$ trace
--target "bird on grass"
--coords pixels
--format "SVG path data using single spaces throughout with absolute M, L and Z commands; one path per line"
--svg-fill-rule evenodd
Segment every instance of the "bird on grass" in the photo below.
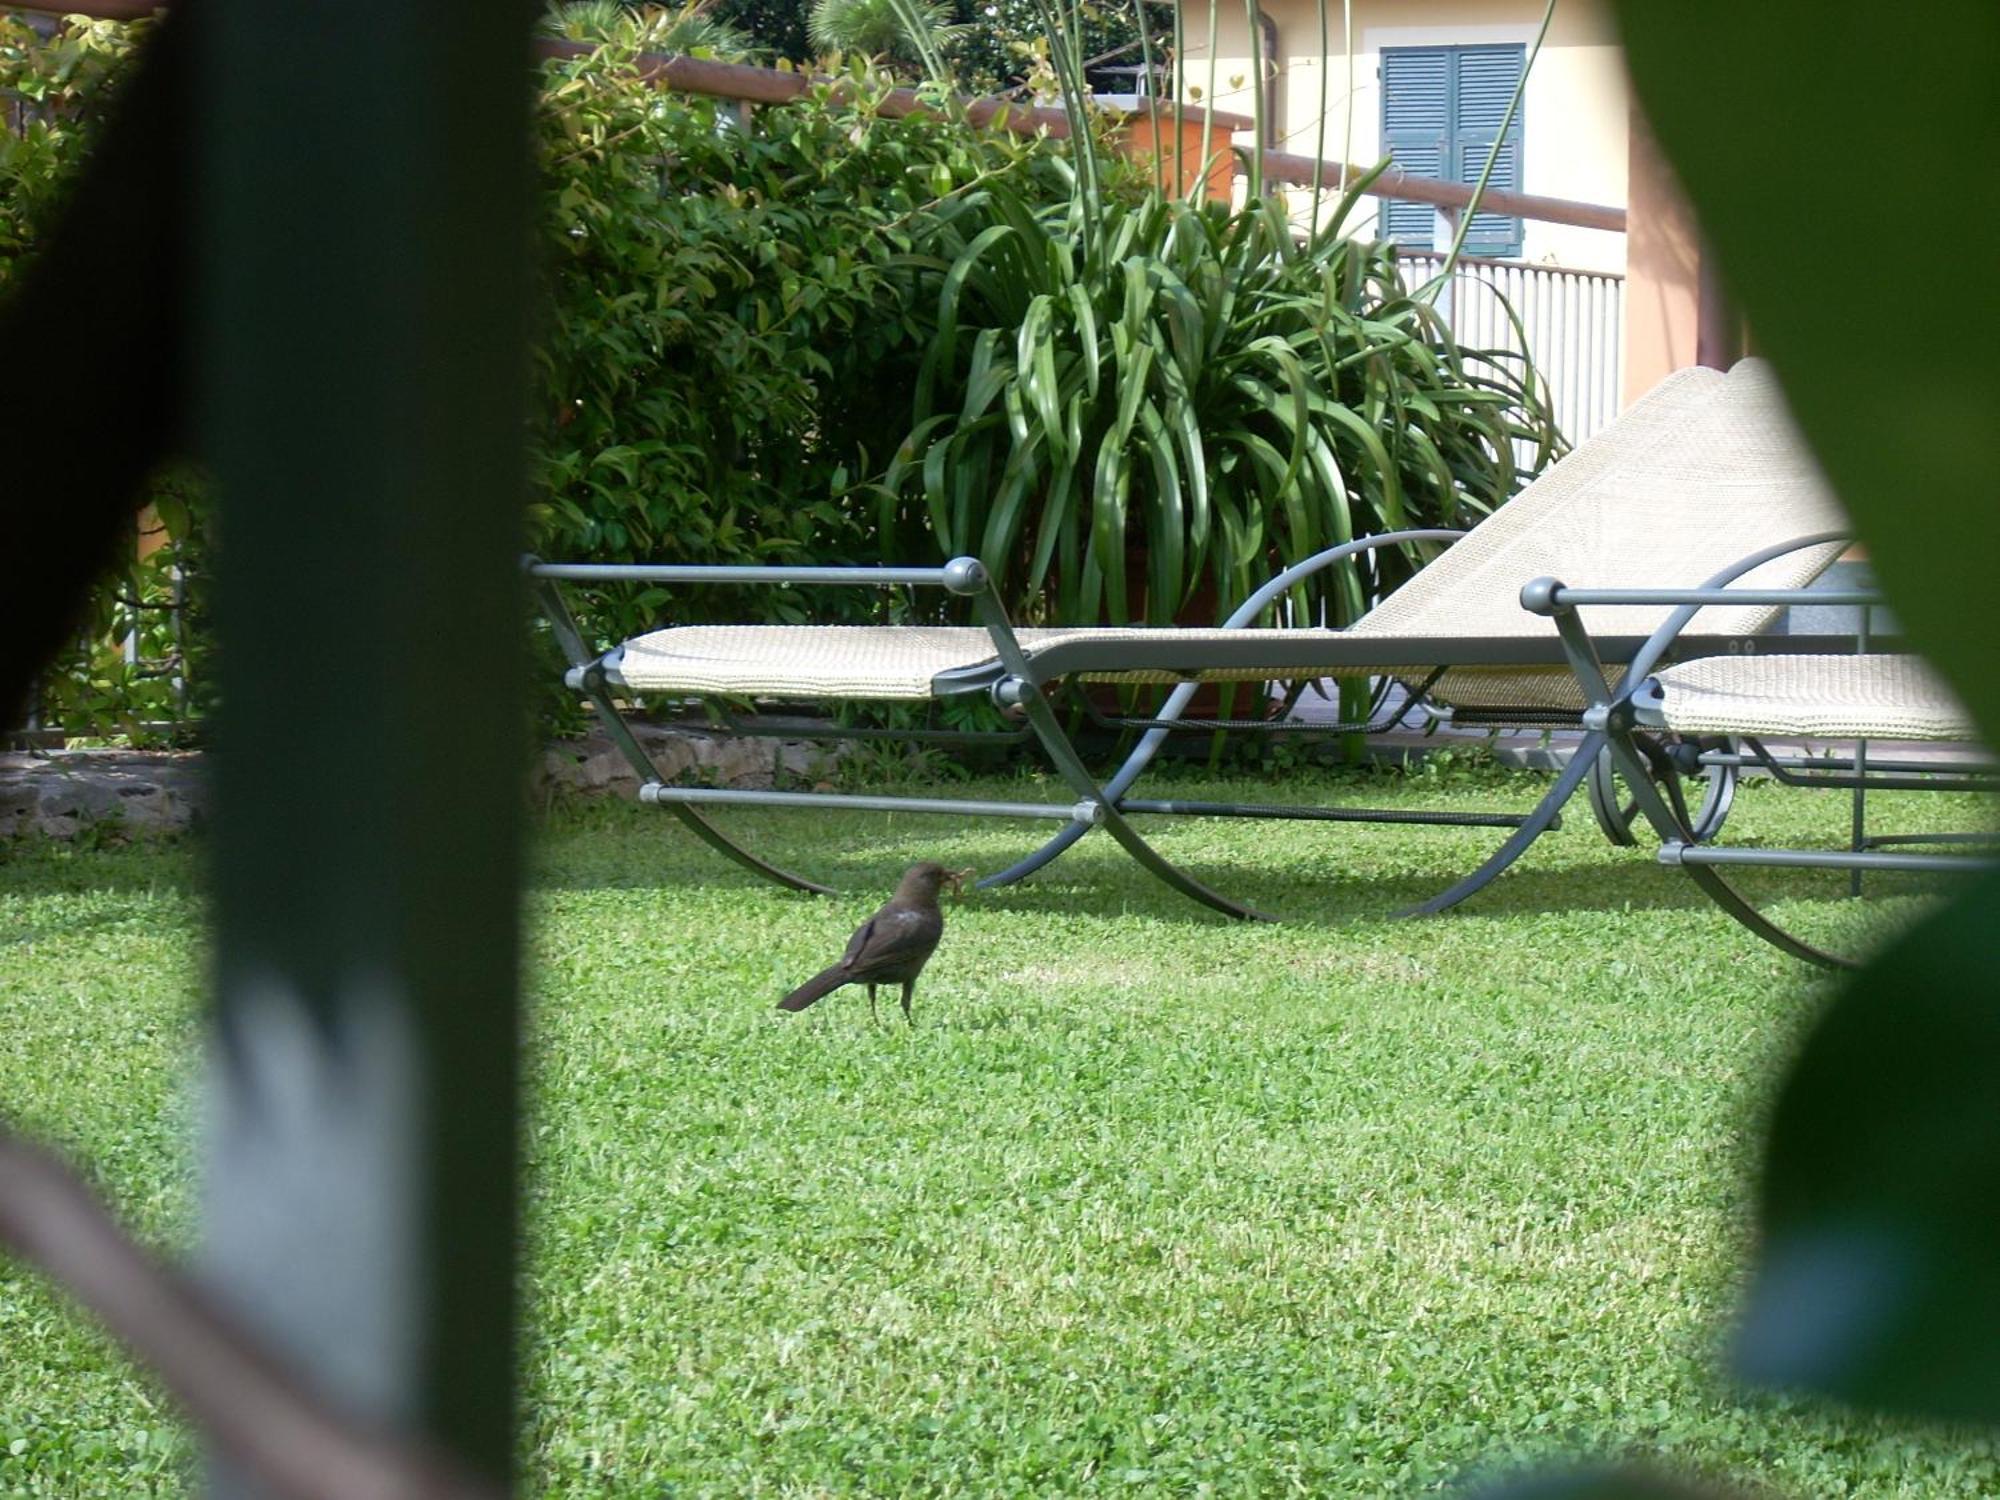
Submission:
M 789 993 L 778 1004 L 779 1010 L 799 1012 L 838 988 L 859 982 L 867 987 L 872 1019 L 877 1018 L 876 986 L 895 982 L 901 985 L 901 1006 L 907 1022 L 913 1023 L 911 1003 L 915 982 L 942 937 L 944 922 L 938 899 L 941 886 L 949 885 L 960 895 L 971 870 L 955 871 L 929 860 L 908 868 L 891 900 L 855 931 L 841 959 Z

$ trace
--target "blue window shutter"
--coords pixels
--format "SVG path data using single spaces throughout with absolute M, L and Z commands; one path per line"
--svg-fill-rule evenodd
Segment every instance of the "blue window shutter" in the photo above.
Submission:
M 1411 176 L 1445 179 L 1451 174 L 1452 49 L 1441 47 L 1384 48 L 1381 57 L 1381 91 L 1383 103 L 1383 149 Z M 1432 248 L 1436 210 L 1429 204 L 1385 200 L 1380 233 L 1412 249 Z
M 1457 156 L 1449 176 L 1467 185 L 1476 184 L 1520 80 L 1525 60 L 1525 48 L 1516 45 L 1466 47 L 1454 49 L 1455 83 L 1454 149 Z M 1475 215 L 1465 246 L 1468 254 L 1498 257 L 1518 256 L 1522 250 L 1523 226 L 1519 218 L 1483 212 Z M 1504 138 L 1488 188 L 1520 190 L 1522 183 L 1522 121 L 1518 110 Z
M 1380 54 L 1384 150 L 1409 174 L 1471 185 L 1477 182 L 1525 64 L 1525 48 L 1517 44 L 1386 48 Z M 1381 234 L 1411 249 L 1434 249 L 1435 210 L 1431 205 L 1387 200 L 1382 214 Z M 1465 247 L 1468 254 L 1497 257 L 1518 256 L 1522 248 L 1522 221 L 1510 216 L 1482 212 L 1475 216 Z M 1519 189 L 1522 185 L 1522 121 L 1518 112 L 1504 139 L 1488 187 Z

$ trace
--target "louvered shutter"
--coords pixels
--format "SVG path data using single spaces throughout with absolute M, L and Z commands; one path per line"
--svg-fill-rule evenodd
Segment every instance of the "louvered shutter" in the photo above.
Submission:
M 1517 45 L 1385 48 L 1380 55 L 1384 150 L 1409 174 L 1471 185 L 1477 182 L 1524 65 L 1525 49 Z M 1436 210 L 1430 205 L 1388 199 L 1382 217 L 1382 233 L 1411 249 L 1441 248 L 1434 245 Z M 1522 248 L 1522 221 L 1509 215 L 1478 213 L 1465 243 L 1468 254 L 1498 257 L 1518 256 Z M 1488 186 L 1518 190 L 1522 184 L 1522 122 L 1518 112 L 1504 139 Z
M 1409 175 L 1439 179 L 1448 178 L 1451 159 L 1452 50 L 1442 47 L 1384 48 L 1381 57 L 1384 150 Z M 1381 234 L 1413 249 L 1429 249 L 1433 243 L 1436 210 L 1431 204 L 1385 200 Z
M 1468 46 L 1454 50 L 1454 99 L 1452 180 L 1470 185 L 1477 183 L 1524 67 L 1524 49 L 1519 46 Z M 1464 246 L 1468 254 L 1496 257 L 1518 257 L 1522 248 L 1522 221 L 1516 217 L 1481 212 L 1475 216 Z M 1522 122 L 1518 110 L 1504 138 L 1489 181 L 1489 188 L 1520 190 L 1522 183 Z

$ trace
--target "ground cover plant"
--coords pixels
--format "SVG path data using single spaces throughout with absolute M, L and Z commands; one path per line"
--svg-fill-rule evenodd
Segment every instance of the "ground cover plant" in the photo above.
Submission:
M 1081 848 L 1032 885 L 964 903 L 917 996 L 917 1027 L 869 1026 L 862 996 L 837 994 L 800 1018 L 770 1010 L 917 856 L 991 868 L 1023 847 L 1020 827 L 865 817 L 751 819 L 775 853 L 854 889 L 852 898 L 811 902 L 752 883 L 651 813 L 613 805 L 560 813 L 543 835 L 530 890 L 532 1031 L 524 1492 L 542 1495 L 1420 1493 L 1475 1471 L 1558 1454 L 1633 1455 L 1781 1495 L 1974 1496 L 2000 1489 L 2000 1458 L 1987 1438 L 1822 1409 L 1729 1385 L 1716 1368 L 1746 1249 L 1754 1140 L 1776 1069 L 1826 1003 L 1825 983 L 1737 929 L 1641 850 L 1611 851 L 1577 818 L 1462 915 L 1415 925 L 1385 918 L 1490 848 L 1491 833 L 1177 823 L 1158 833 L 1170 856 L 1298 919 L 1283 927 L 1232 926 L 1194 911 L 1107 846 Z M 185 1248 L 194 1229 L 188 1098 L 204 952 L 196 849 L 13 849 L 0 872 L 0 1111 L 79 1157 L 148 1240 Z M 189 1439 L 152 1388 L 34 1277 L 0 1267 L 0 1496 L 188 1494 Z M 1526 807 L 1539 783 L 1451 775 L 1391 785 L 1341 778 L 1302 789 L 1352 801 Z M 1840 837 L 1845 799 L 1752 787 L 1731 825 L 1746 840 Z M 1784 875 L 1763 887 L 1808 927 L 1848 924 L 1835 881 Z M 1884 828 L 1965 824 L 1966 802 L 1880 798 Z

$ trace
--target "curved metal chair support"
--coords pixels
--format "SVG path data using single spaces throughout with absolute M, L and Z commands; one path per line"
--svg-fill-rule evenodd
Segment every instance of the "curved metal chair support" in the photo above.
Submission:
M 836 888 L 812 881 L 765 861 L 738 844 L 689 805 L 663 800 L 660 804 L 713 849 L 751 872 L 795 891 L 817 895 L 838 895 Z M 588 694 L 600 722 L 638 776 L 643 790 L 649 784 L 660 785 L 659 771 L 637 741 L 601 686 L 592 687 Z
M 1855 962 L 1807 943 L 1774 923 L 1738 892 L 1712 865 L 1675 859 L 1675 852 L 1713 838 L 1726 818 L 1736 789 L 1732 767 L 1711 768 L 1729 773 L 1712 779 L 1700 810 L 1690 814 L 1675 782 L 1663 796 L 1654 766 L 1632 733 L 1630 701 L 1699 610 L 1716 599 L 1696 599 L 1677 604 L 1625 670 L 1618 693 L 1609 691 L 1595 649 L 1575 614 L 1577 605 L 1669 602 L 1644 590 L 1616 591 L 1566 590 L 1554 580 L 1543 578 L 1523 589 L 1523 605 L 1556 619 L 1571 662 L 1593 705 L 1585 717 L 1613 728 L 1604 738 L 1617 774 L 1624 778 L 1638 809 L 1661 839 L 1663 857 L 1683 867 L 1725 912 L 1760 937 L 1796 957 L 1828 968 L 1852 968 Z M 1795 551 L 1846 539 L 1846 533 L 1826 532 L 1762 549 L 1718 572 L 1694 591 L 1658 590 L 1669 596 L 1711 595 L 1765 563 Z
M 975 597 L 975 609 L 994 629 L 995 644 L 1001 659 L 1020 685 L 1020 706 L 1034 727 L 1053 766 L 1090 810 L 1090 819 L 1077 818 L 1064 827 L 1086 831 L 1095 820 L 1149 872 L 1183 894 L 1226 915 L 1243 920 L 1277 920 L 1269 914 L 1216 892 L 1165 858 L 1144 839 L 1117 808 L 1117 796 L 1096 781 L 1064 733 L 1039 685 L 1032 680 L 1031 669 L 1015 638 L 1004 629 L 1004 613 L 997 596 L 990 587 Z
M 1796 957 L 1823 967 L 1842 969 L 1858 967 L 1856 962 L 1809 944 L 1773 923 L 1711 866 L 1685 863 L 1682 867 L 1725 912 L 1760 937 Z M 1625 742 L 1614 739 L 1610 751 L 1631 780 L 1638 808 L 1661 838 L 1663 847 L 1670 849 L 1696 841 L 1647 776 L 1639 773 L 1643 765 Z
M 818 895 L 834 895 L 839 893 L 837 888 L 815 882 L 761 859 L 736 843 L 690 806 L 669 801 L 660 803 L 709 846 L 750 871 L 776 883 L 803 893 Z
M 1598 826 L 1611 844 L 1628 848 L 1638 842 L 1631 829 L 1641 810 L 1636 799 L 1622 795 L 1614 759 L 1608 749 L 1601 753 L 1585 784 L 1591 809 Z M 1689 815 L 1687 837 L 1694 843 L 1709 843 L 1719 832 L 1732 807 L 1739 777 L 1734 766 L 1708 765 L 1700 768 L 1704 789 L 1700 808 Z
M 1479 891 L 1515 862 L 1540 835 L 1554 826 L 1564 806 L 1593 771 L 1607 742 L 1602 732 L 1587 733 L 1554 785 L 1535 809 L 1495 853 L 1468 875 L 1430 900 L 1395 913 L 1398 918 L 1433 915 L 1453 907 Z
M 834 889 L 766 862 L 734 842 L 692 807 L 671 802 L 664 804 L 694 834 L 718 852 L 761 877 L 800 892 L 821 895 L 837 894 Z M 588 685 L 587 694 L 600 723 L 638 777 L 641 785 L 660 782 L 659 771 L 632 733 L 600 682 Z M 588 668 L 595 659 L 559 591 L 548 580 L 538 580 L 540 602 L 561 649 L 573 668 Z M 539 563 L 531 556 L 522 561 L 530 570 Z
M 811 797 L 774 791 L 729 792 L 668 787 L 612 701 L 603 669 L 587 646 L 555 583 L 564 578 L 648 578 L 663 581 L 782 581 L 831 584 L 915 584 L 937 586 L 973 600 L 975 612 L 988 631 L 1017 703 L 1055 768 L 1079 798 L 1068 826 L 1080 833 L 1099 824 L 1150 873 L 1188 897 L 1234 918 L 1271 920 L 1267 914 L 1216 892 L 1162 856 L 1137 832 L 1085 766 L 1054 716 L 986 571 L 975 559 L 961 558 L 935 569 L 863 569 L 841 568 L 763 569 L 666 565 L 549 565 L 525 560 L 540 587 L 545 614 L 572 669 L 570 683 L 587 695 L 606 732 L 641 778 L 641 801 L 665 807 L 709 846 L 752 872 L 796 890 L 828 895 L 832 890 L 753 856 L 702 816 L 694 804 L 722 802 L 750 805 L 788 805 Z M 950 799 L 845 797 L 826 800 L 850 805 L 1022 816 L 1064 816 L 1069 810 L 1033 804 L 959 802 Z
M 1703 801 L 1693 818 L 1690 831 L 1693 842 L 1708 843 L 1718 836 L 1732 808 L 1741 775 L 1735 766 L 1710 766 L 1706 768 L 1706 789 Z
M 1275 602 L 1308 577 L 1350 557 L 1387 546 L 1415 542 L 1452 542 L 1466 535 L 1462 530 L 1426 527 L 1362 538 L 1326 549 L 1280 572 L 1253 593 L 1226 618 L 1221 629 L 1241 629 L 1251 625 Z M 1089 830 L 1089 824 L 1074 821 L 1058 831 L 1044 845 L 1011 866 L 977 882 L 978 889 L 1008 886 L 1042 869 L 1080 840 Z M 1116 773 L 1104 784 L 1100 795 L 1115 805 L 1144 773 L 1172 731 L 1164 726 L 1147 729 Z M 1157 720 L 1171 721 L 1180 717 L 1198 689 L 1198 683 L 1184 683 L 1175 687 L 1156 715 Z
M 1614 761 L 1607 749 L 1599 752 L 1587 775 L 1585 786 L 1591 810 L 1600 830 L 1612 845 L 1628 848 L 1636 843 L 1630 827 L 1638 814 L 1637 802 L 1623 799 L 1619 789 Z
M 1600 728 L 1592 728 L 1582 739 L 1560 777 L 1526 822 L 1482 865 L 1436 897 L 1397 914 L 1402 917 L 1430 915 L 1449 909 L 1482 889 L 1517 859 L 1548 828 L 1579 787 L 1589 780 L 1593 810 L 1611 842 L 1630 844 L 1629 818 L 1618 795 L 1616 777 L 1623 775 L 1639 812 L 1673 831 L 1663 837 L 1694 841 L 1694 828 L 1718 828 L 1734 791 L 1718 792 L 1713 782 L 1700 814 L 1684 818 L 1668 807 L 1655 786 L 1654 771 L 1627 740 L 1616 740 Z M 1572 610 L 1565 620 L 1560 609 L 1529 606 L 1556 616 L 1593 714 L 1604 712 L 1614 697 L 1587 636 L 1579 636 Z M 1680 607 L 1656 631 L 1626 669 L 1622 683 L 1642 683 L 1701 606 Z M 1837 539 L 1833 534 L 1821 534 L 1767 548 L 1730 566 L 1702 585 L 1714 590 L 1777 556 Z M 1556 587 L 1551 579 L 1524 588 L 1524 605 L 1532 594 Z M 1806 957 L 1805 946 L 1788 937 L 1781 945 Z M 1823 955 L 1813 961 L 1834 961 Z M 1678 802 L 1679 786 L 1671 790 Z

